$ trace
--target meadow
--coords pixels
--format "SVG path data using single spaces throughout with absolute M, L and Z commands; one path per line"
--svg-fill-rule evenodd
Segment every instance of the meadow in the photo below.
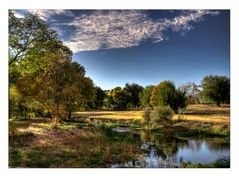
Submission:
M 222 105 L 222 107 L 218 107 L 214 105 L 196 104 L 198 105 L 189 105 L 183 114 L 184 115 L 174 114 L 173 119 L 175 121 L 177 121 L 180 116 L 184 116 L 180 119 L 187 121 L 212 122 L 219 123 L 229 123 L 230 121 L 230 109 L 228 105 Z M 141 110 L 136 110 L 138 111 L 132 110 L 134 111 L 89 111 L 77 112 L 73 115 L 76 117 L 78 116 L 83 117 L 87 117 L 91 119 L 106 119 L 113 120 L 111 119 L 120 120 L 142 120 L 142 115 L 143 111 Z
M 179 115 L 174 115 L 173 120 L 173 124 L 171 128 L 164 128 L 156 130 L 146 131 L 142 122 L 141 117 L 142 111 L 101 111 L 75 112 L 72 120 L 64 122 L 56 127 L 48 122 L 49 120 L 42 118 L 10 120 L 9 126 L 9 167 L 41 167 L 45 168 L 52 167 L 78 168 L 87 167 L 111 167 L 116 164 L 123 164 L 133 160 L 137 160 L 145 155 L 145 149 L 139 149 L 139 145 L 143 145 L 153 142 L 149 147 L 151 149 L 158 145 L 157 150 L 158 158 L 165 158 L 165 164 L 170 154 L 176 154 L 178 149 L 178 145 L 189 145 L 185 140 L 193 141 L 197 138 L 203 139 L 209 137 L 215 137 L 224 140 L 209 142 L 210 148 L 217 149 L 225 149 L 223 145 L 228 144 L 230 132 L 230 109 L 228 105 L 224 105 L 221 107 L 216 107 L 212 105 L 190 105 L 185 112 L 178 120 Z M 186 162 L 182 162 L 178 167 L 214 167 L 213 164 L 194 164 Z M 177 167 L 179 165 L 158 165 L 158 167 Z M 116 128 L 127 128 L 122 131 L 111 131 Z M 136 167 L 128 164 L 118 167 Z M 151 167 L 141 163 L 140 167 Z M 166 144 L 168 147 L 161 147 Z

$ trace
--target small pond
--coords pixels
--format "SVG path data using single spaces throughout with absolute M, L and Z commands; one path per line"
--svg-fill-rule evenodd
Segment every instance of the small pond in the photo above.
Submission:
M 116 136 L 121 136 L 127 139 L 134 139 L 138 146 L 139 151 L 143 154 L 136 160 L 133 160 L 126 163 L 110 165 L 109 167 L 117 168 L 118 167 L 123 167 L 156 168 L 163 168 L 180 167 L 183 162 L 199 163 L 204 164 L 215 162 L 219 159 L 224 158 L 230 158 L 230 143 L 228 138 L 219 138 L 215 137 L 211 138 L 184 138 L 170 137 L 166 136 L 156 133 L 148 133 L 143 131 L 131 132 L 126 128 L 115 128 L 112 130 Z

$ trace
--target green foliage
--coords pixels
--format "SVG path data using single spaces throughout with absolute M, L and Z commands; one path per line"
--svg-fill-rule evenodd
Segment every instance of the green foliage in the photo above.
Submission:
M 173 114 L 173 110 L 168 106 L 157 106 L 152 109 L 152 108 L 148 106 L 144 109 L 142 117 L 144 123 L 149 129 L 149 127 L 153 127 L 155 128 L 159 126 L 167 126 L 171 125 L 171 121 Z
M 107 99 L 106 101 L 108 105 L 108 109 L 109 108 L 113 110 L 126 110 L 127 106 L 127 97 L 128 99 L 126 92 L 121 87 L 117 87 L 113 89 L 108 92 L 106 99 Z
M 153 124 L 158 126 L 159 125 L 169 125 L 171 124 L 170 120 L 171 121 L 173 114 L 173 113 L 172 109 L 168 106 L 162 107 L 164 106 L 157 106 L 156 108 L 155 106 L 150 115 L 150 119 L 152 123 Z
M 109 109 L 115 110 L 119 110 L 134 109 L 139 107 L 140 106 L 140 102 L 139 95 L 143 88 L 137 84 L 133 83 L 134 84 L 129 84 L 127 82 L 124 88 L 118 87 L 116 87 L 106 92 L 106 95 L 103 102 L 104 102 L 104 105 Z
M 103 90 L 99 87 L 95 87 L 96 95 L 94 102 L 92 102 L 92 104 L 90 106 L 91 108 L 96 109 L 100 109 L 102 108 L 104 104 L 104 100 L 106 96 L 106 94 L 104 90 Z
M 150 114 L 151 116 L 152 108 L 150 106 L 146 106 L 143 112 L 142 119 L 143 117 L 143 121 L 147 126 L 148 127 L 149 127 L 151 119 Z
M 214 76 L 210 75 L 205 77 L 204 78 L 201 83 L 202 89 L 202 96 L 206 99 L 208 99 L 214 102 L 215 102 L 219 107 L 221 103 L 229 103 L 230 101 L 230 79 L 225 76 Z
M 183 119 L 184 121 L 185 109 L 186 108 L 180 108 L 178 111 L 178 120 L 182 121 Z
M 181 167 L 186 168 L 230 168 L 230 159 L 228 158 L 222 158 L 220 159 L 219 159 L 212 163 L 204 164 L 193 164 L 190 162 L 183 162 L 181 166 Z
M 150 98 L 150 105 L 154 107 L 159 106 L 170 106 L 172 110 L 176 113 L 177 113 L 179 108 L 183 108 L 186 107 L 186 100 L 185 93 L 176 88 L 173 82 L 171 81 L 164 81 L 162 82 L 153 88 Z
M 18 114 L 24 113 L 25 117 L 27 113 L 37 110 L 37 111 L 48 113 L 55 120 L 62 120 L 71 117 L 71 112 L 80 109 L 86 109 L 90 103 L 95 99 L 95 91 L 93 81 L 89 78 L 85 76 L 85 68 L 76 62 L 71 62 L 72 56 L 71 50 L 62 43 L 57 37 L 55 31 L 51 29 L 36 15 L 28 14 L 23 18 L 17 19 L 11 11 L 9 13 L 9 68 L 10 90 L 10 117 L 14 111 Z
M 130 108 L 138 108 L 140 106 L 140 102 L 139 95 L 142 90 L 143 90 L 142 86 L 138 85 L 139 84 L 131 83 L 133 84 L 126 83 L 125 87 L 123 89 L 125 93 L 127 96 L 127 107 Z
M 140 92 L 139 96 L 140 100 L 140 104 L 144 107 L 147 107 L 145 106 L 150 105 L 150 99 L 151 93 L 153 89 L 154 86 L 148 86 L 144 88 L 142 92 Z
M 41 50 L 39 53 L 43 51 L 46 43 L 48 43 L 48 41 L 57 40 L 57 36 L 55 31 L 49 28 L 47 24 L 42 20 L 41 20 L 37 14 L 28 14 L 23 18 L 16 18 L 13 13 L 10 9 L 9 14 L 9 65 L 12 66 L 16 65 L 18 63 L 27 56 L 28 53 L 36 49 Z

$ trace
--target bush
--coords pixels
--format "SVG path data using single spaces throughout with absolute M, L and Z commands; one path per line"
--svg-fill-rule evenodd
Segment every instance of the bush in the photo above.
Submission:
M 162 107 L 164 106 L 157 106 L 159 107 L 155 107 L 152 111 L 150 115 L 150 120 L 152 123 L 153 124 L 159 126 L 157 125 L 161 125 L 165 126 L 170 124 L 171 122 L 171 121 L 173 114 L 173 110 L 168 106 Z
M 143 121 L 149 128 L 150 120 L 150 116 L 152 109 L 150 106 L 146 106 L 146 107 L 143 112 L 142 119 L 143 117 Z

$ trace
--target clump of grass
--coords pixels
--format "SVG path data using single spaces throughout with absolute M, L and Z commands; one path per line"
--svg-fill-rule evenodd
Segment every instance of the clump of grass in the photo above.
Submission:
M 212 163 L 204 164 L 193 164 L 190 162 L 183 162 L 181 165 L 181 167 L 186 168 L 230 168 L 230 159 L 228 158 L 221 158 L 223 159 L 218 159 L 218 160 Z
M 185 108 L 180 108 L 178 111 L 178 120 L 181 121 L 185 119 L 185 110 L 186 112 Z

